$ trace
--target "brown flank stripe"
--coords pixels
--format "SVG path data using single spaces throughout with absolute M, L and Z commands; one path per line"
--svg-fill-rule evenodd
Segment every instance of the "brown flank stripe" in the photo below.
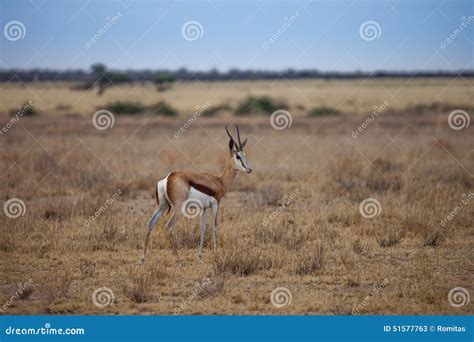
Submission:
M 216 193 L 214 190 L 201 184 L 198 184 L 194 182 L 189 182 L 190 186 L 201 192 L 205 193 L 206 195 L 214 197 L 214 196 Z

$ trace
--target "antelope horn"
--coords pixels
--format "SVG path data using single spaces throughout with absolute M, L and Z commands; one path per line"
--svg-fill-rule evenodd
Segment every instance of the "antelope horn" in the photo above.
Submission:
M 228 127 L 227 124 L 225 128 L 228 135 L 231 140 L 235 143 L 235 142 L 234 138 L 233 138 L 228 130 Z
M 237 132 L 239 147 L 240 150 L 242 150 L 242 143 L 241 141 L 239 127 L 236 125 L 235 125 Z

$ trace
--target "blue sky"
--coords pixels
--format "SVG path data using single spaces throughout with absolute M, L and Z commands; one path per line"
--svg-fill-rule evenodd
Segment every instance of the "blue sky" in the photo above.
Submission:
M 465 20 L 474 15 L 474 1 L 403 0 L 399 1 L 303 1 L 160 1 L 140 0 L 136 1 L 78 0 L 2 0 L 0 6 L 0 22 L 3 34 L 0 38 L 0 69 L 15 68 L 88 69 L 91 64 L 101 62 L 112 68 L 127 69 L 175 69 L 183 67 L 193 70 L 206 70 L 214 68 L 224 71 L 230 68 L 276 70 L 290 68 L 299 69 L 310 68 L 324 71 L 421 70 L 448 70 L 473 69 L 474 18 L 443 50 L 440 46 Z M 7 23 L 16 20 L 25 26 L 25 38 L 13 41 L 6 39 L 4 29 Z M 202 38 L 190 41 L 183 38 L 182 27 L 187 21 L 197 21 L 202 27 Z M 369 42 L 361 38 L 359 27 L 367 21 L 374 21 L 380 26 L 379 37 Z M 119 13 L 120 17 L 87 50 L 84 45 L 98 34 L 109 18 Z M 285 17 L 288 25 L 284 27 Z M 268 44 L 272 37 L 276 38 Z

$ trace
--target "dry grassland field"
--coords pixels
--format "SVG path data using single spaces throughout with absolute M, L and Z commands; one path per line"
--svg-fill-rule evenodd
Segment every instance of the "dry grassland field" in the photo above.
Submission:
M 77 88 L 73 83 L 8 83 L 1 88 L 0 189 L 3 210 L 0 220 L 1 314 L 206 314 L 307 315 L 421 314 L 474 315 L 473 298 L 466 305 L 466 294 L 474 295 L 474 123 L 466 124 L 462 110 L 473 118 L 473 80 L 461 78 L 212 82 L 188 81 L 158 93 L 153 85 L 124 85 L 106 89 L 104 96 Z M 211 229 L 207 230 L 203 259 L 198 259 L 199 219 L 182 219 L 176 228 L 176 245 L 183 266 L 178 265 L 163 218 L 152 232 L 148 257 L 143 266 L 139 263 L 148 222 L 155 209 L 155 182 L 173 170 L 201 171 L 220 174 L 228 152 L 225 125 L 239 125 L 242 136 L 250 138 L 245 151 L 254 171 L 250 174 L 240 173 L 219 207 L 216 251 L 212 249 Z M 114 125 L 101 131 L 93 126 L 92 113 L 124 99 L 144 105 L 142 113 L 126 115 L 114 112 Z M 259 97 L 269 100 L 276 109 L 286 109 L 291 115 L 291 126 L 283 121 L 283 129 L 272 128 L 269 113 L 236 114 L 236 109 L 252 95 L 251 105 L 260 106 Z M 163 101 L 177 112 L 173 115 L 155 115 L 154 104 Z M 31 100 L 31 111 L 15 119 L 15 109 Z M 453 112 L 461 122 L 447 118 Z M 465 289 L 452 296 L 451 289 Z

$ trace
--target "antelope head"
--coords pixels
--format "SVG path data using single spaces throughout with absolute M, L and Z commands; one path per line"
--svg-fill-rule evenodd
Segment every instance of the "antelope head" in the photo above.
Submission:
M 247 157 L 243 150 L 246 144 L 248 139 L 245 139 L 242 143 L 240 136 L 239 128 L 236 124 L 237 136 L 238 140 L 237 143 L 230 133 L 226 125 L 226 131 L 229 137 L 229 153 L 233 159 L 234 165 L 234 169 L 247 172 L 245 173 L 252 173 L 252 168 L 250 164 L 247 159 Z

